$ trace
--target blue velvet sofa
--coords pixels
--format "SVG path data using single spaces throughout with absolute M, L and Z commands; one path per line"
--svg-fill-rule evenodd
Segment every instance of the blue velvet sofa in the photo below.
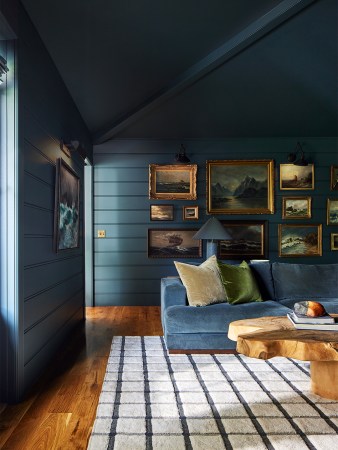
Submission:
M 161 278 L 161 317 L 166 345 L 169 351 L 214 350 L 235 350 L 236 343 L 228 339 L 227 334 L 229 324 L 233 321 L 242 319 L 269 316 L 285 316 L 293 307 L 295 302 L 303 300 L 314 300 L 323 304 L 328 313 L 338 313 L 338 264 L 322 264 L 310 265 L 304 264 L 272 263 L 266 261 L 262 262 L 251 262 L 250 266 L 254 274 L 262 295 L 264 302 L 258 302 L 232 305 L 228 303 L 219 303 L 201 307 L 189 306 L 187 302 L 186 291 L 179 277 Z

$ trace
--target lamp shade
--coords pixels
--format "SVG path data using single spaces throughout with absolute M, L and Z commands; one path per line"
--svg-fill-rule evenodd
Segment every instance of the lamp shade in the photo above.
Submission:
M 193 237 L 193 239 L 219 240 L 230 239 L 231 237 L 225 229 L 219 220 L 214 217 L 211 217 L 198 231 Z

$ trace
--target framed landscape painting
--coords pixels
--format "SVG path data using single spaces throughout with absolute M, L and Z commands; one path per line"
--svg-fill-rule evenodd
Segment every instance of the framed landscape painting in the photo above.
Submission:
M 207 161 L 207 212 L 210 214 L 274 214 L 274 164 L 273 160 L 220 160 L 218 161 Z
M 188 200 L 194 200 L 197 198 L 196 191 L 196 186 L 197 164 L 192 164 L 163 165 L 149 164 L 149 199 L 165 199 Z
M 304 219 L 311 218 L 311 197 L 283 197 L 282 202 L 282 219 Z
M 79 178 L 75 171 L 70 167 L 60 158 L 57 160 L 56 171 L 55 206 L 54 221 L 54 245 L 56 252 L 77 248 L 79 247 Z
M 198 229 L 175 228 L 173 229 L 148 229 L 148 258 L 202 258 L 202 241 L 193 239 L 193 237 L 198 230 Z
M 199 216 L 199 207 L 197 206 L 183 206 L 183 220 L 198 220 Z
M 334 251 L 338 251 L 338 233 L 331 233 L 331 250 Z
M 314 190 L 314 165 L 310 164 L 307 166 L 299 166 L 292 164 L 280 164 L 280 190 Z
M 150 220 L 153 221 L 170 221 L 174 220 L 174 206 L 172 205 L 158 205 L 152 204 L 154 205 L 150 205 Z
M 279 224 L 279 257 L 303 257 L 322 256 L 322 224 L 299 224 L 295 225 L 283 224 Z
M 218 259 L 267 259 L 268 255 L 268 221 L 221 221 L 222 224 L 231 238 L 226 240 L 219 241 L 218 250 Z
M 337 165 L 333 165 L 331 166 L 330 177 L 330 182 L 331 190 L 338 190 L 338 167 Z
M 328 199 L 327 202 L 327 225 L 338 225 L 338 199 Z

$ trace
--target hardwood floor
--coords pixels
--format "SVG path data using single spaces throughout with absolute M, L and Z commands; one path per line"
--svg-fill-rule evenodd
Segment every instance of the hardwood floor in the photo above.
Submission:
M 161 335 L 160 307 L 96 307 L 86 309 L 87 322 L 76 330 L 63 350 L 57 356 L 46 372 L 21 404 L 7 406 L 0 414 L 0 448 L 8 450 L 51 450 L 86 449 L 94 419 L 99 396 L 101 389 L 111 342 L 114 335 Z

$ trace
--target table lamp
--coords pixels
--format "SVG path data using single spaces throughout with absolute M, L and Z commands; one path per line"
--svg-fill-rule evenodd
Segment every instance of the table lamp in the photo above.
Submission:
M 231 237 L 225 229 L 219 220 L 214 217 L 211 217 L 198 231 L 193 237 L 193 239 L 200 239 L 207 240 L 207 248 L 206 257 L 208 258 L 213 255 L 216 255 L 217 251 L 217 242 L 215 241 L 222 240 L 231 239 Z

